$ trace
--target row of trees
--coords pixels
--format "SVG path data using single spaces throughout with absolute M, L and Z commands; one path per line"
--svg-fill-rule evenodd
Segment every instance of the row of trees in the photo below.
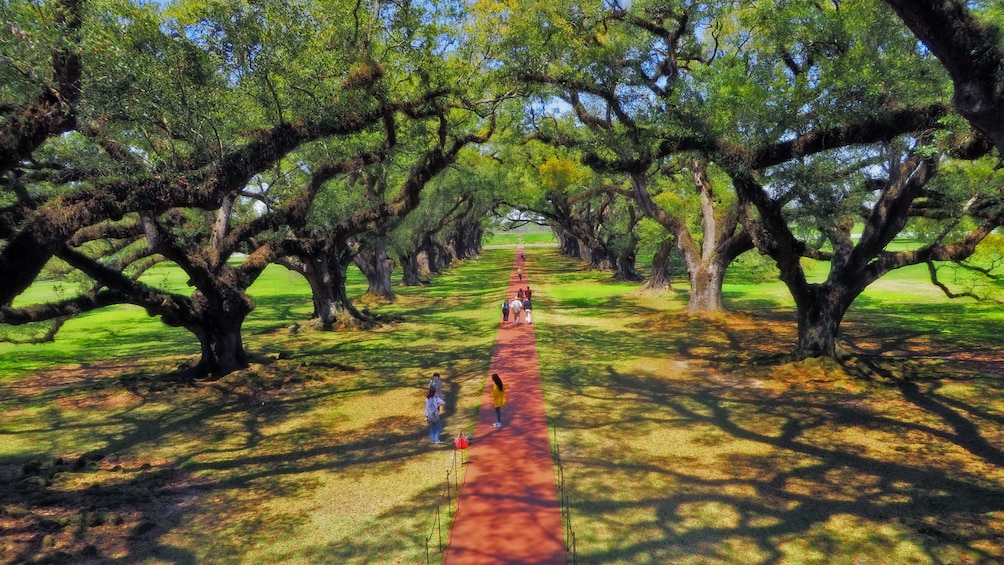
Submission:
M 998 25 L 1004 20 L 1001 7 L 959 2 L 829 2 L 601 2 L 534 4 L 535 10 L 514 11 L 505 2 L 485 5 L 484 21 L 505 31 L 495 41 L 500 60 L 538 101 L 524 135 L 547 146 L 537 153 L 585 167 L 578 174 L 593 184 L 568 191 L 571 166 L 542 185 L 552 188 L 538 199 L 538 211 L 597 265 L 610 265 L 619 277 L 628 278 L 637 240 L 625 236 L 641 214 L 661 225 L 681 250 L 689 276 L 691 312 L 721 311 L 724 271 L 738 256 L 754 248 L 774 261 L 799 310 L 797 356 L 840 355 L 839 328 L 845 311 L 867 286 L 893 269 L 927 262 L 936 278 L 936 261 L 964 261 L 1001 222 L 1001 177 L 994 168 L 1000 157 L 1001 46 Z M 812 283 L 803 268 L 804 257 L 829 262 L 828 277 Z M 889 244 L 906 232 L 920 242 L 910 250 L 892 251 Z M 620 216 L 616 238 L 599 236 L 611 216 Z M 562 168 L 544 162 L 544 172 Z
M 112 304 L 135 304 L 170 325 L 188 328 L 203 345 L 195 375 L 224 374 L 247 365 L 240 327 L 254 305 L 246 291 L 268 264 L 279 263 L 304 275 L 311 285 L 317 316 L 328 327 L 349 313 L 361 318 L 344 294 L 345 270 L 354 260 L 368 276 L 374 293 L 389 294 L 388 249 L 396 249 L 415 283 L 420 252 L 431 259 L 430 270 L 478 247 L 480 224 L 490 194 L 467 191 L 458 176 L 442 176 L 450 166 L 460 170 L 477 163 L 478 154 L 464 149 L 490 139 L 500 98 L 488 88 L 488 77 L 471 71 L 476 59 L 442 31 L 456 24 L 460 8 L 429 11 L 430 6 L 347 4 L 178 2 L 164 9 L 122 1 L 66 1 L 6 3 L 3 90 L 5 116 L 2 133 L 3 219 L 0 223 L 0 320 L 11 325 L 60 319 Z M 82 293 L 56 302 L 15 307 L 13 300 L 43 275 L 82 279 Z M 153 265 L 167 260 L 186 272 L 191 294 L 177 293 L 145 282 L 142 275 Z M 422 200 L 425 190 L 439 197 Z
M 391 272 L 400 264 L 403 284 L 419 284 L 421 275 L 476 252 L 490 220 L 517 209 L 553 227 L 564 251 L 632 280 L 640 246 L 652 245 L 656 259 L 648 285 L 664 285 L 665 262 L 675 244 L 687 265 L 691 312 L 721 311 L 722 277 L 736 258 L 754 249 L 774 260 L 798 307 L 798 355 L 838 355 L 842 314 L 868 285 L 895 267 L 966 259 L 1001 222 L 1001 178 L 994 166 L 1004 147 L 1004 51 L 999 36 L 1004 10 L 978 3 L 778 0 L 759 2 L 665 0 L 622 3 L 612 0 L 370 3 L 179 0 L 162 8 L 119 0 L 54 0 L 6 2 L 0 44 L 0 324 L 53 323 L 106 305 L 128 303 L 198 336 L 203 350 L 195 375 L 221 375 L 247 365 L 240 327 L 254 305 L 246 290 L 269 264 L 281 264 L 309 280 L 317 317 L 323 328 L 365 317 L 345 295 L 345 272 L 353 262 L 366 276 L 372 294 L 392 298 Z M 14 304 L 17 297 L 42 276 L 79 281 L 81 293 L 46 304 Z M 142 277 L 153 265 L 168 261 L 186 272 L 191 293 L 159 288 Z M 824 282 L 808 282 L 802 259 L 828 260 L 830 273 Z M 888 244 L 906 230 L 922 241 L 910 251 L 891 251 Z

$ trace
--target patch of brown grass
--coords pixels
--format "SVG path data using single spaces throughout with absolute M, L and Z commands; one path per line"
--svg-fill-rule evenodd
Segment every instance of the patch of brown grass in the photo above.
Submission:
M 208 481 L 162 460 L 127 457 L 114 454 L 88 453 L 32 461 L 23 465 L 0 465 L 0 563 L 44 562 L 49 563 L 69 563 L 84 558 L 120 559 L 129 556 L 136 545 L 147 544 L 172 526 L 177 516 L 206 490 Z
M 794 314 L 772 312 L 699 316 L 642 308 L 626 299 L 622 304 L 633 312 L 626 322 L 622 313 L 590 310 L 588 327 L 572 300 L 547 319 L 560 327 L 540 325 L 537 338 L 557 349 L 540 353 L 550 414 L 557 431 L 580 563 L 818 563 L 921 564 L 1004 563 L 1004 354 L 987 344 L 961 343 L 920 332 L 889 342 L 890 328 L 874 327 L 858 319 L 844 328 L 847 360 L 791 358 L 797 335 Z M 538 290 L 545 297 L 551 288 L 539 283 Z

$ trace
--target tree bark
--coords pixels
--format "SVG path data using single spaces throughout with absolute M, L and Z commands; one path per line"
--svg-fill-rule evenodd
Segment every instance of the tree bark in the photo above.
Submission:
M 761 217 L 756 223 L 747 217 L 747 228 L 758 248 L 767 253 L 776 261 L 782 279 L 795 301 L 798 319 L 798 341 L 795 352 L 797 358 L 824 356 L 841 357 L 840 326 L 845 312 L 867 286 L 891 270 L 925 261 L 934 256 L 946 258 L 951 254 L 961 258 L 975 248 L 967 245 L 949 246 L 938 244 L 916 251 L 890 252 L 885 249 L 905 226 L 910 214 L 911 206 L 936 171 L 937 157 L 926 158 L 913 153 L 901 161 L 896 160 L 877 200 L 872 206 L 859 240 L 855 243 L 850 234 L 851 222 L 838 223 L 827 232 L 833 251 L 830 258 L 830 274 L 824 283 L 808 283 L 800 261 L 808 252 L 805 244 L 797 239 L 789 228 L 779 202 L 771 198 L 746 168 L 734 168 L 730 173 L 741 197 L 757 207 Z M 1000 218 L 995 217 L 965 241 L 983 238 L 989 225 L 998 225 Z
M 418 259 L 418 253 L 414 252 L 401 256 L 402 268 L 402 279 L 401 284 L 405 286 L 421 286 L 422 282 L 420 278 L 420 267 Z
M 218 378 L 249 366 L 248 358 L 243 346 L 241 328 L 247 313 L 214 320 L 197 328 L 190 328 L 200 341 L 201 349 L 201 359 L 192 372 L 194 376 L 203 377 Z
M 456 225 L 449 239 L 453 247 L 455 256 L 459 259 L 468 259 L 477 255 L 480 250 L 483 233 L 480 223 L 476 221 L 459 221 Z
M 840 338 L 840 328 L 844 315 L 863 288 L 857 289 L 847 284 L 837 281 L 830 281 L 823 285 L 812 285 L 805 294 L 806 299 L 799 301 L 797 309 L 798 329 L 798 339 L 794 357 L 800 359 L 823 356 L 838 359 L 843 357 L 844 353 Z
M 644 289 L 655 290 L 666 290 L 671 289 L 671 282 L 669 277 L 668 266 L 672 251 L 675 246 L 675 239 L 668 237 L 661 242 L 653 257 L 650 276 L 643 286 Z
M 560 228 L 555 228 L 554 230 L 558 238 L 560 253 L 566 257 L 579 259 L 581 256 L 579 242 L 565 230 Z
M 616 267 L 614 276 L 615 280 L 631 281 L 639 281 L 643 279 L 635 267 L 637 257 L 638 237 L 635 232 L 635 228 L 641 218 L 637 214 L 634 206 L 628 206 L 629 218 L 629 224 L 626 230 L 626 235 L 617 238 L 620 244 L 621 249 L 616 253 Z
M 719 220 L 718 208 L 712 187 L 708 179 L 702 163 L 696 160 L 692 163 L 691 170 L 696 192 L 700 201 L 701 217 L 704 227 L 702 240 L 698 241 L 682 219 L 670 214 L 655 204 L 647 188 L 648 178 L 642 173 L 634 173 L 630 177 L 635 198 L 647 215 L 658 222 L 675 236 L 677 246 L 681 251 L 687 268 L 690 287 L 690 295 L 686 311 L 692 313 L 716 313 L 726 311 L 722 295 L 723 280 L 728 266 L 742 253 L 753 247 L 753 241 L 745 229 L 740 229 L 740 220 L 743 216 L 742 206 L 736 204 L 725 210 Z
M 390 301 L 394 301 L 396 296 L 391 286 L 391 279 L 394 263 L 388 256 L 386 240 L 381 237 L 371 242 L 371 248 L 362 250 L 356 255 L 354 262 L 367 279 L 368 285 L 367 294 L 373 296 Z
M 722 261 L 699 262 L 688 268 L 691 289 L 686 311 L 690 313 L 716 313 L 725 311 L 722 290 L 725 271 Z
M 974 17 L 966 3 L 956 0 L 886 0 L 917 38 L 924 43 L 939 60 L 948 72 L 954 84 L 953 105 L 971 124 L 991 141 L 1000 153 L 1004 155 L 1004 51 L 1000 43 L 1001 30 L 995 26 L 982 23 Z
M 346 266 L 336 258 L 330 257 L 324 254 L 320 254 L 312 260 L 304 262 L 302 273 L 310 286 L 314 312 L 324 330 L 332 330 L 338 322 L 346 316 L 347 310 L 345 306 L 349 301 L 345 290 Z

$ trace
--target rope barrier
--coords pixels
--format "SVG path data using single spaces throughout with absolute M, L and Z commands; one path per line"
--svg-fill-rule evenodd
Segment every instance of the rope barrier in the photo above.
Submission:
M 438 535 L 438 551 L 441 555 L 447 547 L 443 542 L 443 507 L 445 502 L 447 512 L 451 521 L 459 507 L 459 497 L 463 484 L 460 471 L 462 466 L 467 464 L 467 449 L 458 449 L 453 450 L 451 462 L 445 472 L 445 479 L 442 489 L 436 499 L 435 506 L 435 518 L 427 536 L 425 537 L 426 565 L 431 565 L 431 558 L 432 554 L 431 541 Z
M 551 443 L 552 459 L 558 474 L 559 502 L 559 509 L 563 527 L 564 544 L 566 555 L 566 563 L 569 556 L 573 565 L 577 565 L 577 547 L 575 535 L 572 524 L 570 496 L 566 484 L 556 427 L 551 426 Z
M 438 551 L 441 555 L 447 549 L 443 542 L 443 515 L 442 508 L 445 501 L 449 517 L 452 519 L 459 508 L 459 496 L 464 483 L 461 479 L 460 467 L 467 464 L 467 449 L 455 449 L 452 456 L 451 467 L 447 469 L 443 489 L 435 502 L 435 519 L 425 540 L 426 552 L 426 565 L 431 565 L 432 550 L 431 541 L 438 535 Z M 557 471 L 559 495 L 559 510 L 563 526 L 564 546 L 567 560 L 570 556 L 572 565 L 577 565 L 577 542 L 572 523 L 570 496 L 566 484 L 556 427 L 551 426 L 551 458 Z M 454 508 L 454 495 L 457 503 Z

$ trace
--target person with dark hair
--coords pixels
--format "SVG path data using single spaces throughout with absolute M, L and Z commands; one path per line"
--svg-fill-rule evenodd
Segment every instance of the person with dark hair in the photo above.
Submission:
M 440 440 L 440 435 L 443 426 L 440 413 L 440 407 L 445 406 L 445 401 L 437 395 L 436 389 L 430 386 L 426 394 L 425 417 L 430 426 L 430 439 L 432 444 L 441 444 L 444 442 Z
M 502 310 L 503 322 L 508 322 L 510 310 L 510 305 L 508 297 L 502 302 Z
M 527 324 L 532 324 L 532 304 L 530 298 L 527 296 L 522 303 L 524 314 L 524 318 Z
M 441 375 L 437 372 L 432 375 L 432 378 L 429 384 L 429 387 L 435 389 L 436 394 L 439 398 L 443 398 L 443 392 L 442 394 L 443 384 L 440 376 Z
M 493 427 L 500 428 L 502 427 L 501 414 L 501 408 L 506 404 L 506 400 L 504 392 L 504 386 L 502 381 L 498 374 L 495 372 L 492 376 L 493 386 L 492 393 L 493 405 L 496 413 L 497 419 L 496 423 L 493 424 Z

